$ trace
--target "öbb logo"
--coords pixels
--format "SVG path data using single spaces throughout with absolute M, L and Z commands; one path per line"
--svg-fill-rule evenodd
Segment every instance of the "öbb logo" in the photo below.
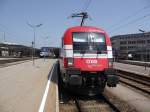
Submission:
M 86 60 L 86 63 L 89 64 L 97 64 L 97 60 Z

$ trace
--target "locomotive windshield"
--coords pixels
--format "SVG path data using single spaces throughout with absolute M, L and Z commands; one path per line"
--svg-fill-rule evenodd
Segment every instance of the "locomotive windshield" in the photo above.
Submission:
M 73 33 L 73 48 L 74 52 L 81 52 L 79 53 L 84 52 L 92 52 L 90 51 L 94 52 L 94 51 L 99 53 L 105 51 L 106 51 L 106 47 L 105 38 L 104 34 L 93 32 L 77 32 Z

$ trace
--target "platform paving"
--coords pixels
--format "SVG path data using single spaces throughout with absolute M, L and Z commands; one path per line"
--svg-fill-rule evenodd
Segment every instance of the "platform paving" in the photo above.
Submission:
M 47 82 L 49 73 L 52 67 L 52 66 L 56 61 L 57 60 L 50 59 L 46 59 L 45 61 L 42 59 L 37 59 L 35 62 L 35 66 L 33 66 L 32 61 L 10 66 L 4 68 L 0 68 L 0 112 L 38 112 L 45 89 Z
M 59 112 L 59 103 L 58 88 L 58 65 L 56 64 L 53 69 L 52 73 L 52 77 L 50 79 L 50 85 L 46 101 L 44 111 L 47 112 Z

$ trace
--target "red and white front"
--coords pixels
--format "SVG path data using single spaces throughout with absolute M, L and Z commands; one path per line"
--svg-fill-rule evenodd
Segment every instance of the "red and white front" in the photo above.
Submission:
M 104 54 L 90 53 L 85 53 L 83 54 L 79 53 L 75 53 L 74 54 L 73 49 L 64 49 L 66 53 L 65 52 L 65 56 L 64 61 L 66 61 L 64 65 L 65 69 L 67 67 L 71 67 L 78 68 L 82 71 L 103 71 L 108 68 L 112 66 L 109 66 L 109 62 L 112 58 L 112 50 L 111 46 L 107 46 L 107 52 L 103 53 Z M 72 58 L 72 65 L 69 65 L 68 63 L 68 59 L 71 60 Z M 72 47 L 72 45 L 66 45 L 64 46 L 68 46 Z
M 105 32 L 97 30 L 92 30 L 87 31 L 85 28 L 85 31 L 81 29 L 79 30 L 81 31 L 68 31 L 65 36 L 64 34 L 63 43 L 63 48 L 61 52 L 61 54 L 63 58 L 63 68 L 73 67 L 74 68 L 78 68 L 82 71 L 88 71 L 92 72 L 97 71 L 103 71 L 106 69 L 107 69 L 112 66 L 112 63 L 109 61 L 113 58 L 112 53 L 112 46 L 111 46 L 109 37 L 105 34 Z

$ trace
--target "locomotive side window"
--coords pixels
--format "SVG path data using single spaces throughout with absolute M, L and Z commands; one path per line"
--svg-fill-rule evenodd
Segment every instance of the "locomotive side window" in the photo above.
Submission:
M 75 53 L 81 52 L 79 53 L 92 52 L 97 52 L 99 53 L 103 51 L 106 51 L 106 47 L 105 38 L 104 34 L 93 32 L 77 32 L 73 33 L 73 49 Z

